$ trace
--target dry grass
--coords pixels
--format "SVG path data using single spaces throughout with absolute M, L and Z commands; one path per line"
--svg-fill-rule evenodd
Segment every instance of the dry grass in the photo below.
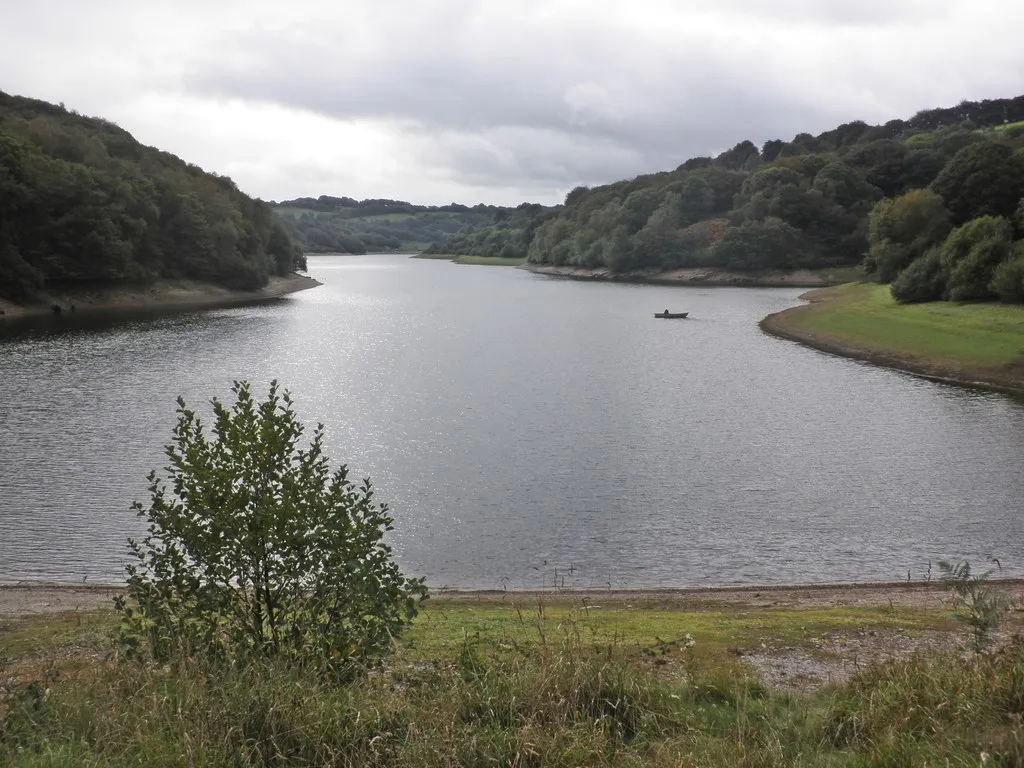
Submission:
M 908 645 L 883 665 L 855 665 L 853 679 L 798 695 L 766 685 L 746 659 L 752 653 L 784 655 L 795 650 L 819 660 L 838 655 L 854 641 L 885 643 L 891 638 L 962 637 L 948 609 L 893 604 L 806 608 L 710 598 L 612 603 L 532 595 L 519 602 L 514 594 L 502 600 L 442 599 L 434 602 L 396 647 L 389 664 L 349 686 L 334 685 L 300 670 L 268 664 L 240 669 L 209 666 L 198 658 L 163 666 L 119 660 L 108 638 L 112 617 L 89 612 L 9 621 L 0 632 L 0 655 L 6 658 L 0 678 L 7 694 L 0 726 L 0 764 L 45 765 L 639 766 L 722 765 L 755 766 L 978 765 L 983 751 L 998 765 L 1021 765 L 1024 704 L 1024 649 L 1009 641 L 995 654 L 977 655 L 924 643 Z

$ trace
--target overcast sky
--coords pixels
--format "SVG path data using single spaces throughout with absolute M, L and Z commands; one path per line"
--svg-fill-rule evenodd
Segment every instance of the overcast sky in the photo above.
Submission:
M 602 183 L 674 167 L 691 156 L 715 154 L 748 137 L 758 144 L 804 131 L 817 133 L 854 119 L 878 122 L 961 101 L 1014 96 L 1024 92 L 1024 2 L 1013 0 L 405 0 L 0 0 L 0 90 L 65 103 L 68 108 L 113 120 L 141 140 L 234 179 L 244 191 L 270 200 L 322 194 L 398 198 L 426 204 L 559 202 L 574 185 Z

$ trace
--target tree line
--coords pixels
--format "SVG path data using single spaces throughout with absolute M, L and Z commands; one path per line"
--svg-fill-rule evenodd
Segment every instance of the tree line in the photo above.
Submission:
M 243 194 L 229 178 L 209 173 L 171 154 L 141 145 L 126 131 L 108 121 L 80 115 L 57 104 L 0 93 L 0 297 L 22 302 L 36 300 L 48 290 L 146 282 L 161 278 L 188 278 L 246 290 L 263 287 L 270 277 L 306 268 L 301 248 L 275 218 L 268 204 Z
M 1011 302 L 1024 301 L 1024 208 L 1024 97 L 963 103 L 954 108 L 925 110 L 908 120 L 894 120 L 877 127 L 856 120 L 815 136 L 802 132 L 789 141 L 769 140 L 760 147 L 747 140 L 716 156 L 689 159 L 676 169 L 592 188 L 576 187 L 559 210 L 531 210 L 527 204 L 493 219 L 487 226 L 459 233 L 431 250 L 459 253 L 526 256 L 531 263 L 607 269 L 617 273 L 701 267 L 754 271 L 863 265 L 881 280 L 894 282 L 893 293 L 900 301 L 1000 299 Z
M 480 226 L 464 229 L 446 239 L 427 248 L 426 253 L 467 255 L 516 259 L 525 259 L 536 231 L 543 222 L 556 217 L 562 206 L 547 207 L 534 203 L 523 203 L 513 209 L 499 209 L 488 222 Z
M 298 198 L 271 204 L 282 225 L 299 243 L 304 251 L 314 253 L 343 253 L 360 254 L 372 251 L 420 250 L 441 242 L 458 232 L 489 224 L 494 217 L 509 209 L 481 204 L 471 207 L 454 203 L 442 206 L 422 206 L 399 200 L 377 199 L 356 200 L 348 197 L 325 196 Z

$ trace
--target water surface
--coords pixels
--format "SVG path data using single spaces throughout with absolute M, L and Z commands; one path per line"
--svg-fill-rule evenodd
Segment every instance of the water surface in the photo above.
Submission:
M 572 282 L 539 277 L 520 270 L 385 256 L 310 257 L 310 271 L 324 286 L 264 305 L 152 317 L 59 319 L 8 329 L 0 344 L 0 581 L 118 581 L 127 537 L 143 530 L 129 504 L 145 497 L 147 471 L 163 466 L 178 394 L 200 407 L 214 394 L 227 399 L 232 379 L 250 379 L 261 394 L 272 377 L 289 386 L 304 420 L 327 424 L 328 456 L 371 478 L 397 520 L 391 540 L 404 569 L 438 586 L 509 588 L 560 585 L 618 587 L 890 579 L 922 576 L 936 558 L 1000 559 L 1007 573 L 1024 574 L 1024 404 L 1004 396 L 960 389 L 822 354 L 760 333 L 755 322 L 766 314 L 797 303 L 798 289 L 685 288 Z M 655 320 L 652 313 L 666 309 L 691 312 L 689 320 Z

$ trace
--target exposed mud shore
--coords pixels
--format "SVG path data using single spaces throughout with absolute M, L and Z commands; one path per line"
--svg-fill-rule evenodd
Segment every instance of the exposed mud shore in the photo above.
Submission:
M 282 277 L 273 276 L 265 287 L 252 291 L 233 290 L 210 284 L 184 280 L 163 280 L 152 284 L 52 292 L 42 302 L 24 305 L 0 299 L 0 321 L 65 313 L 88 314 L 108 312 L 131 311 L 194 309 L 240 305 L 272 299 L 321 285 L 318 281 L 307 276 L 295 273 Z
M 939 583 L 911 582 L 684 588 L 679 589 L 492 591 L 438 590 L 431 593 L 431 601 L 499 602 L 577 601 L 595 605 L 628 605 L 639 607 L 654 605 L 665 608 L 695 608 L 714 603 L 742 603 L 751 607 L 818 608 L 845 606 L 899 605 L 920 608 L 934 608 L 948 603 L 949 596 Z M 0 586 L 0 617 L 16 617 L 38 614 L 93 610 L 109 606 L 112 598 L 122 592 L 120 588 L 32 584 Z M 993 579 L 989 583 L 1017 600 L 1024 599 L 1024 579 Z
M 754 273 L 738 272 L 714 268 L 690 268 L 665 271 L 646 270 L 620 273 L 614 273 L 606 268 L 591 268 L 566 266 L 539 265 L 526 263 L 518 267 L 538 274 L 569 279 L 669 285 L 730 286 L 739 287 L 823 287 L 837 284 L 846 280 L 830 280 L 824 275 L 808 270 L 784 271 L 769 271 Z

